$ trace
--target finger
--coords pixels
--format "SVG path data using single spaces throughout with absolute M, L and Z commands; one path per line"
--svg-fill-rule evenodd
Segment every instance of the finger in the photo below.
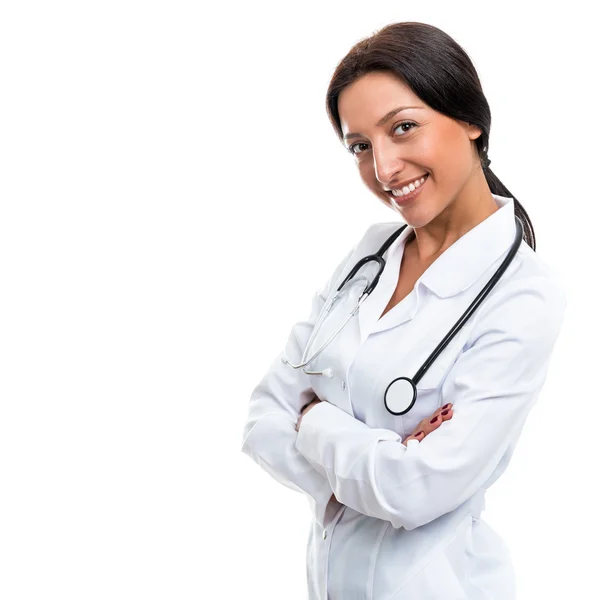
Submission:
M 453 406 L 453 404 L 451 403 L 446 403 L 446 404 L 438 408 L 434 414 L 434 415 L 443 413 L 447 411 L 452 410 Z
M 431 421 L 435 419 L 436 416 L 440 416 L 442 412 L 449 410 L 452 405 L 449 403 L 439 408 L 428 417 L 427 417 L 420 422 L 414 430 L 417 431 L 424 430 L 426 435 L 431 431 L 439 426 L 439 418 L 437 422 L 431 423 Z M 444 421 L 452 415 L 447 414 L 442 417 Z
M 432 415 L 432 419 L 438 416 L 443 421 L 447 420 L 451 418 L 453 414 L 453 405 L 450 403 L 448 403 L 443 406 L 437 409 Z
M 453 415 L 453 407 L 452 403 L 447 403 L 441 407 L 436 411 L 435 415 L 439 415 L 440 417 L 443 421 L 451 419 Z
M 443 421 L 443 419 L 439 413 L 434 413 L 425 426 L 426 435 L 435 430 L 440 426 Z
M 420 442 L 425 436 L 425 432 L 420 430 L 416 433 L 409 435 L 402 443 L 406 446 L 408 441 L 412 440 L 412 439 L 416 440 Z
M 452 418 L 453 414 L 453 409 L 452 407 L 440 412 L 440 416 L 443 421 L 446 421 Z
M 452 403 L 447 403 L 447 404 L 437 409 L 431 416 L 420 421 L 414 431 L 417 432 L 424 434 L 417 439 L 421 440 L 441 425 L 443 421 L 451 419 L 453 414 L 452 409 Z M 413 434 L 405 439 L 413 438 Z
M 413 431 L 415 433 L 423 430 L 426 436 L 432 429 L 431 426 L 430 421 L 435 414 L 435 412 L 433 416 L 429 416 L 421 420 L 417 425 Z
M 451 408 L 441 411 L 439 409 L 435 411 L 429 420 L 427 420 L 421 429 L 423 429 L 426 435 L 430 434 L 440 426 L 444 420 L 449 420 L 452 416 L 452 409 Z

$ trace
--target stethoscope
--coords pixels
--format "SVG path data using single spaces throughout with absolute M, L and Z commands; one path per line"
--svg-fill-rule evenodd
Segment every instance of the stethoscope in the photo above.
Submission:
M 300 364 L 292 364 L 284 354 L 281 358 L 282 362 L 295 369 L 302 368 L 307 375 L 323 375 L 330 378 L 334 376 L 331 368 L 320 371 L 310 371 L 305 369 L 331 342 L 340 332 L 347 323 L 358 311 L 361 305 L 375 288 L 386 265 L 383 255 L 409 224 L 404 224 L 386 240 L 377 253 L 366 256 L 358 261 L 322 309 L 303 352 Z M 523 226 L 519 218 L 515 216 L 516 226 L 516 234 L 511 249 L 495 273 L 471 304 L 440 343 L 423 364 L 412 378 L 402 376 L 395 379 L 387 386 L 384 396 L 385 407 L 391 414 L 397 416 L 405 414 L 410 411 L 417 399 L 417 390 L 416 386 L 439 355 L 472 315 L 506 270 L 516 254 L 523 239 Z M 357 273 L 363 266 L 372 261 L 378 263 L 378 270 L 372 281 L 366 287 L 359 298 L 355 307 L 337 329 L 317 350 L 307 357 L 306 354 L 325 318 L 335 304 L 343 288 Z

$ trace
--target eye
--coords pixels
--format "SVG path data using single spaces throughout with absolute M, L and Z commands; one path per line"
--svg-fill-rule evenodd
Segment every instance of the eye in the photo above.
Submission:
M 403 137 L 412 127 L 416 127 L 417 125 L 416 123 L 409 121 L 404 121 L 394 126 L 392 130 L 393 132 L 402 127 L 407 126 L 411 126 L 406 129 L 401 129 L 402 133 L 399 134 L 399 137 Z M 368 146 L 368 143 L 364 142 L 358 142 L 349 146 L 348 150 L 351 154 L 356 155 L 362 153 L 362 151 L 358 152 L 355 149 L 355 147 L 362 146 Z
M 363 142 L 360 142 L 353 144 L 348 147 L 348 151 L 352 154 L 355 155 L 361 153 L 356 151 L 354 148 L 360 146 L 364 146 L 368 145 L 367 143 Z
M 400 127 L 407 125 L 417 126 L 417 124 L 413 122 L 409 121 L 404 121 L 395 126 L 393 130 L 394 131 Z M 403 130 L 404 133 L 400 134 L 403 135 L 412 128 L 412 127 L 407 130 Z

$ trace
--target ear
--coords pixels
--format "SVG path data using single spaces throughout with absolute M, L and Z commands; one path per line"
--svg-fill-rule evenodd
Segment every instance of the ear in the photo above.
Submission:
M 467 133 L 470 140 L 475 140 L 481 136 L 482 134 L 482 130 L 478 127 L 477 126 L 472 124 L 468 124 L 467 127 Z

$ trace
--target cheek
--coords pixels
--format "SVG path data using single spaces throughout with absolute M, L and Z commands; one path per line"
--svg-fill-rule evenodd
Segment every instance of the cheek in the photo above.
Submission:
M 358 165 L 360 178 L 363 182 L 369 189 L 373 190 L 377 188 L 378 183 L 376 179 L 375 174 L 372 163 L 365 160 Z
M 431 136 L 421 136 L 418 145 L 415 149 L 414 157 L 413 159 L 415 163 L 424 166 L 424 167 L 433 166 L 439 157 L 440 142 L 436 139 L 432 139 Z
M 370 181 L 374 176 L 374 172 L 373 165 L 371 161 L 366 160 L 366 158 L 361 158 L 363 159 L 358 159 L 357 164 L 358 169 L 361 177 L 365 182 Z
M 431 159 L 434 169 L 436 164 L 438 168 L 447 178 L 452 179 L 456 177 L 461 171 L 464 166 L 465 157 L 469 157 L 469 142 L 465 137 L 463 131 L 455 126 L 448 126 L 440 131 L 436 143 L 430 145 L 428 155 Z

